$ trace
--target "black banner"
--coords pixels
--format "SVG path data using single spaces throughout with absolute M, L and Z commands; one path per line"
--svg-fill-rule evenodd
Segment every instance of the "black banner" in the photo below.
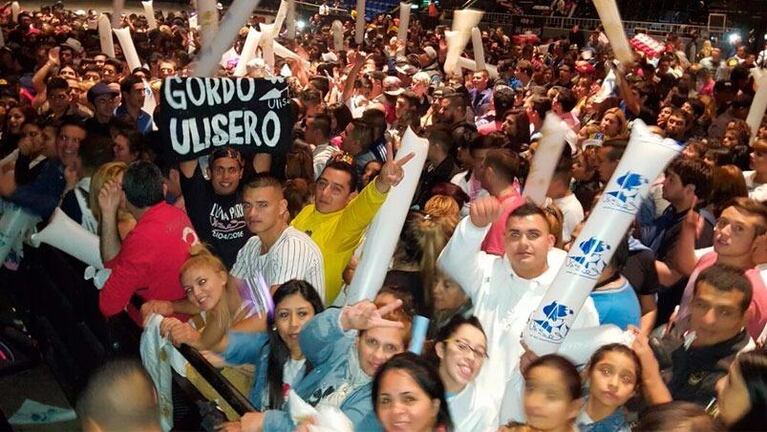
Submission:
M 290 102 L 287 83 L 281 78 L 266 79 L 244 78 L 185 78 L 173 77 L 165 80 L 161 89 L 161 105 L 157 124 L 168 151 L 179 160 L 190 160 L 209 153 L 218 147 L 227 145 L 248 147 L 259 153 L 274 153 L 286 151 L 290 146 L 294 115 Z

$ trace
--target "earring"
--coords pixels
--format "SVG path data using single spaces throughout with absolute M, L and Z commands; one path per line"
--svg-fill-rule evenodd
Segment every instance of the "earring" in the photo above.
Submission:
M 272 327 L 272 331 L 277 331 L 276 325 L 275 325 L 273 326 Z

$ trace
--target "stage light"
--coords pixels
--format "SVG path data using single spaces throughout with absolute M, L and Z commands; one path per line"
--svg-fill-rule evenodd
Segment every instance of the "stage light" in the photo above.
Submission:
M 741 41 L 741 36 L 737 33 L 730 33 L 732 34 L 728 35 L 728 39 L 729 43 L 734 45 Z
M 296 26 L 299 31 L 301 31 L 305 28 L 306 24 L 303 20 L 297 20 L 296 22 Z

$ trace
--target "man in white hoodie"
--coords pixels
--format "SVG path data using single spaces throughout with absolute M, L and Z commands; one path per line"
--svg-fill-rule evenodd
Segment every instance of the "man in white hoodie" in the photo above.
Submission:
M 566 255 L 564 251 L 554 248 L 555 240 L 543 211 L 534 204 L 526 203 L 514 210 L 506 221 L 505 256 L 488 255 L 480 250 L 481 244 L 492 222 L 498 218 L 502 209 L 495 197 L 483 197 L 472 202 L 469 217 L 462 220 L 438 260 L 438 266 L 462 287 L 471 298 L 474 306 L 474 315 L 479 318 L 487 334 L 489 358 L 474 383 L 484 396 L 496 404 L 498 425 L 510 420 L 523 421 L 519 360 L 525 350 L 520 341 L 522 333 L 530 316 L 539 304 L 563 262 Z M 592 301 L 588 298 L 575 321 L 574 328 L 599 326 L 598 315 Z

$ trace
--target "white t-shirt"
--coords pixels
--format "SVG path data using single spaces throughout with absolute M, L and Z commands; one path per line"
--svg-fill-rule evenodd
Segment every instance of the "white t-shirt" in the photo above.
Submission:
M 292 227 L 288 226 L 283 232 L 273 246 L 265 254 L 261 254 L 261 240 L 257 235 L 250 238 L 238 253 L 236 261 L 231 270 L 232 276 L 243 279 L 255 277 L 260 272 L 269 287 L 295 279 L 308 281 L 325 300 L 324 267 L 322 256 L 318 247 L 310 237 Z
M 571 193 L 562 198 L 553 200 L 554 204 L 562 211 L 563 215 L 562 238 L 563 243 L 571 240 L 571 234 L 577 224 L 584 220 L 584 211 L 581 204 L 573 193 Z
M 288 385 L 293 389 L 303 377 L 305 373 L 305 369 L 306 357 L 299 360 L 295 360 L 291 358 L 283 365 L 283 383 Z
M 455 432 L 474 432 L 495 431 L 498 427 L 494 420 L 497 414 L 496 410 L 492 401 L 488 398 L 487 393 L 478 389 L 475 382 L 471 382 L 460 392 L 451 396 L 446 396 L 449 409 L 454 425 Z
M 744 171 L 743 174 L 749 194 L 749 198 L 762 202 L 767 201 L 767 183 L 759 183 L 755 181 L 756 175 L 756 171 Z

